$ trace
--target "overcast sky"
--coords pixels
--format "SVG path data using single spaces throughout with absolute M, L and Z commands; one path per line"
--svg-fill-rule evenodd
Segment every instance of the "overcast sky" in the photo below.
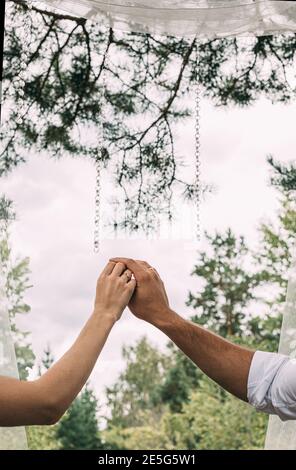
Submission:
M 166 284 L 172 307 L 187 317 L 191 311 L 184 305 L 189 289 L 196 287 L 196 280 L 190 276 L 194 263 L 195 251 L 185 246 L 182 240 L 137 241 L 121 240 L 103 240 L 100 254 L 94 255 L 92 248 L 93 230 L 94 168 L 88 161 L 65 159 L 55 161 L 46 156 L 31 155 L 28 159 L 28 163 L 20 166 L 1 182 L 1 192 L 14 200 L 18 218 L 12 229 L 12 240 L 15 253 L 31 257 L 32 287 L 25 298 L 32 308 L 31 313 L 19 322 L 21 326 L 32 332 L 32 344 L 38 360 L 47 343 L 51 345 L 56 359 L 67 350 L 92 310 L 96 278 L 110 256 L 121 255 L 146 259 L 160 271 Z M 270 153 L 283 162 L 295 159 L 296 136 L 295 129 L 295 104 L 287 106 L 277 105 L 262 100 L 249 109 L 216 109 L 208 102 L 202 101 L 202 180 L 216 186 L 216 192 L 203 203 L 201 216 L 203 228 L 211 231 L 231 227 L 237 234 L 244 234 L 253 246 L 256 242 L 256 230 L 261 220 L 274 219 L 279 205 L 276 191 L 269 186 L 269 172 L 265 157 Z M 164 347 L 167 340 L 161 333 L 136 319 L 126 312 L 121 320 L 114 328 L 92 376 L 92 383 L 100 397 L 105 386 L 113 382 L 122 368 L 121 349 L 123 344 L 130 344 L 145 333 L 154 343 Z M 178 127 L 178 145 L 189 164 L 193 162 L 194 122 Z M 105 185 L 104 198 L 108 198 L 108 191 Z

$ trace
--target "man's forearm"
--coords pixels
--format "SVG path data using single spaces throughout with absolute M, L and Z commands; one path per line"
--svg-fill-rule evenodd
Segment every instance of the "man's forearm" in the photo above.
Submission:
M 186 320 L 171 310 L 164 310 L 158 317 L 157 321 L 154 321 L 154 325 L 166 334 L 196 365 L 208 376 L 225 389 L 242 400 L 247 401 L 247 385 L 249 372 L 254 352 L 231 343 L 224 339 L 192 322 Z
M 133 273 L 137 281 L 137 286 L 129 305 L 130 310 L 139 318 L 153 324 L 161 330 L 199 367 L 211 378 L 227 390 L 247 402 L 247 387 L 250 368 L 254 353 L 248 350 L 235 345 L 199 326 L 182 318 L 170 309 L 165 287 L 157 270 L 146 262 L 127 258 L 113 258 L 111 261 L 124 263 Z

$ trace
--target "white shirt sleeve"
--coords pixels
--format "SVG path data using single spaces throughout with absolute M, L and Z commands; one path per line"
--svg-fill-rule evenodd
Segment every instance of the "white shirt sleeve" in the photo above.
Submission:
M 248 402 L 259 411 L 271 414 L 276 414 L 283 421 L 296 419 L 296 360 L 280 354 L 257 351 L 254 355 L 249 372 L 248 383 Z

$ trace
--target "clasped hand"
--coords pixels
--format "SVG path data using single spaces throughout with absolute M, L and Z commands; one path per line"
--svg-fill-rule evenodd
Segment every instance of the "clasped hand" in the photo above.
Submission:
M 164 284 L 157 271 L 145 261 L 141 261 L 125 258 L 115 258 L 110 260 L 99 277 L 97 284 L 95 304 L 95 311 L 102 315 L 106 315 L 116 321 L 121 317 L 123 311 L 127 305 L 132 313 L 137 317 L 156 325 L 163 315 L 169 311 L 169 303 Z

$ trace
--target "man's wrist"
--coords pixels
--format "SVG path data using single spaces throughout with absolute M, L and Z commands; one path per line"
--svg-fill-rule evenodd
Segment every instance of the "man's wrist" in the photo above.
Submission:
M 156 327 L 161 330 L 165 330 L 172 327 L 180 317 L 179 316 L 178 314 L 168 307 L 164 308 L 156 314 L 153 318 L 152 324 Z

